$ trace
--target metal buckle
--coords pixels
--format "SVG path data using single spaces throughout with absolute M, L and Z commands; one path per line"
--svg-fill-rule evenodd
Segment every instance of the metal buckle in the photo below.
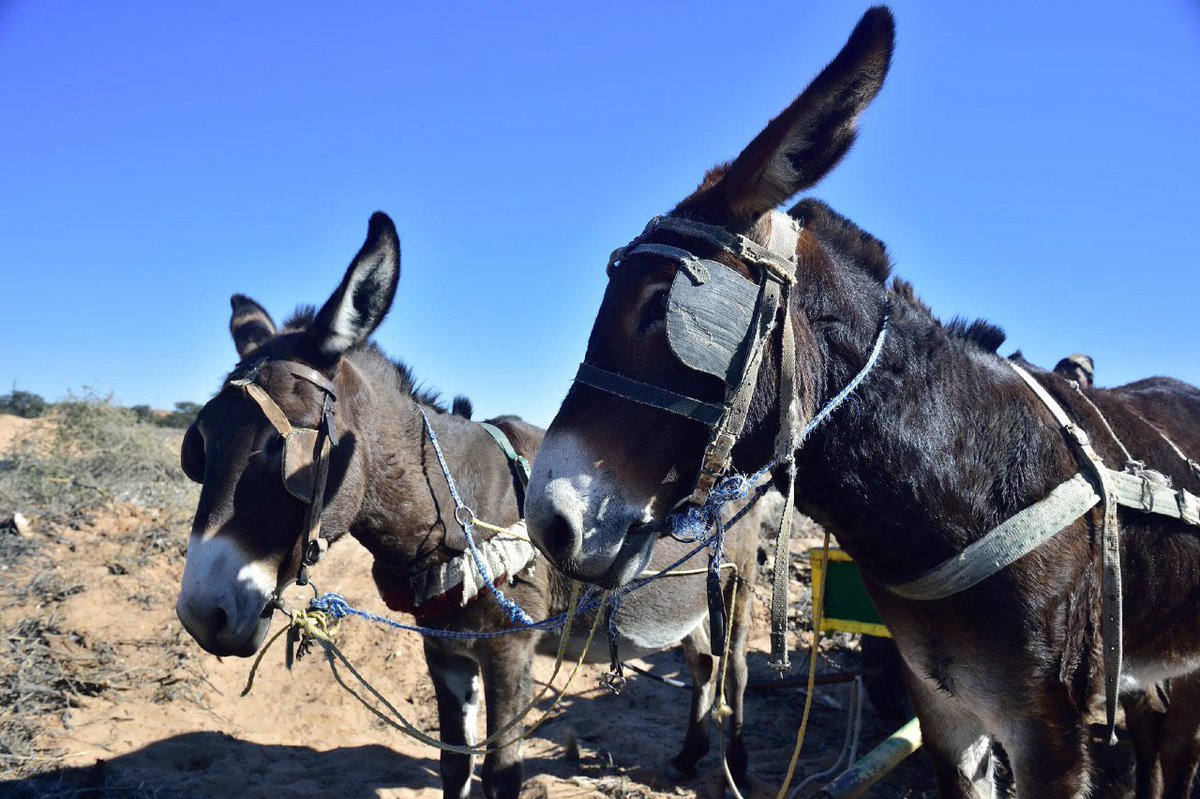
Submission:
M 736 442 L 736 438 L 728 433 L 721 433 L 715 437 L 706 450 L 702 466 L 706 473 L 718 476 L 727 469 L 732 449 Z
M 615 696 L 619 696 L 627 684 L 627 680 L 623 675 L 610 671 L 604 673 L 599 679 L 599 684 L 606 690 Z
M 328 540 L 322 537 L 319 537 L 308 541 L 303 557 L 303 561 L 306 566 L 315 566 L 328 550 Z

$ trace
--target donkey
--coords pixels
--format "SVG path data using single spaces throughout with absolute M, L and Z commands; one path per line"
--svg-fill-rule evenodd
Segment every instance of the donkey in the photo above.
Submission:
M 1069 380 L 1073 380 L 1084 389 L 1088 389 L 1093 386 L 1094 378 L 1094 360 L 1089 356 L 1077 353 L 1063 358 L 1056 364 L 1053 371 L 1057 374 Z
M 181 452 L 183 470 L 202 485 L 176 611 L 187 631 L 212 655 L 252 656 L 262 644 L 277 597 L 303 567 L 306 504 L 298 497 L 291 439 L 280 434 L 280 424 L 311 430 L 320 428 L 324 395 L 336 395 L 326 486 L 320 524 L 322 539 L 333 542 L 349 532 L 375 556 L 374 580 L 389 607 L 413 612 L 422 625 L 456 631 L 499 631 L 511 624 L 484 586 L 474 585 L 464 530 L 423 426 L 427 414 L 465 501 L 482 519 L 505 528 L 520 520 L 525 490 L 513 460 L 533 457 L 545 432 L 512 416 L 492 420 L 514 451 L 507 452 L 484 426 L 469 420 L 469 402 L 459 397 L 451 414 L 430 392 L 420 390 L 407 366 L 390 360 L 369 338 L 393 303 L 400 272 L 399 242 L 392 221 L 380 212 L 371 218 L 367 238 L 336 290 L 319 311 L 303 310 L 279 331 L 261 305 L 242 295 L 232 296 L 231 334 L 241 362 L 185 434 Z M 682 642 L 693 679 L 691 711 L 684 745 L 668 772 L 687 778 L 710 746 L 706 716 L 713 703 L 714 660 L 708 651 L 706 584 L 699 556 L 683 566 L 689 574 L 668 576 L 624 597 L 615 616 L 619 653 L 630 658 Z M 481 685 L 489 735 L 511 722 L 532 698 L 531 666 L 538 634 L 527 631 L 496 638 L 465 641 L 425 638 L 425 654 L 437 698 L 441 740 L 452 745 L 474 743 Z M 567 607 L 571 582 L 545 564 L 527 543 L 522 550 L 476 529 L 476 540 L 495 569 L 496 585 L 537 620 Z M 730 748 L 730 769 L 745 783 L 747 758 L 742 732 L 749 597 L 732 610 L 730 701 L 734 711 Z M 523 778 L 519 744 L 494 750 L 483 759 L 482 784 L 488 797 L 516 797 Z M 753 578 L 757 535 L 753 519 L 731 531 L 728 553 L 740 580 Z M 473 761 L 468 755 L 442 752 L 441 768 L 445 797 L 469 796 Z M 662 570 L 690 551 L 682 542 L 663 540 L 647 567 Z M 518 724 L 498 742 L 512 742 L 523 730 Z M 590 619 L 581 616 L 575 635 L 587 633 Z M 287 420 L 268 419 L 270 402 Z M 725 570 L 726 603 L 735 578 Z
M 1200 675 L 1193 673 L 1147 685 L 1143 691 L 1129 690 L 1121 696 L 1136 761 L 1136 799 L 1186 799 L 1190 794 L 1200 762 Z M 1174 387 L 1168 378 L 1152 378 L 1112 389 L 1130 402 L 1144 418 L 1157 418 L 1169 411 L 1159 397 L 1160 393 L 1172 394 Z M 1079 384 L 1082 389 L 1092 389 L 1094 385 L 1094 359 L 1087 355 L 1074 354 L 1060 360 L 1054 367 L 1055 374 Z
M 773 472 L 782 491 L 795 490 L 797 507 L 831 531 L 859 565 L 879 613 L 897 641 L 941 797 L 994 797 L 993 741 L 1008 751 L 1019 797 L 1074 797 L 1087 794 L 1092 772 L 1085 712 L 1102 687 L 1100 535 L 1105 514 L 1095 506 L 1002 570 L 945 599 L 907 599 L 895 589 L 928 573 L 1080 471 L 1078 460 L 1050 407 L 997 351 L 1004 333 L 983 321 L 940 326 L 885 285 L 892 266 L 884 245 L 818 201 L 805 199 L 784 215 L 775 208 L 828 173 L 853 144 L 858 117 L 882 87 L 893 51 L 894 21 L 886 7 L 867 11 L 837 58 L 730 163 L 711 171 L 697 190 L 616 255 L 580 373 L 551 424 L 534 467 L 526 508 L 531 537 L 553 563 L 574 579 L 618 585 L 637 573 L 664 527 L 662 520 L 710 478 L 696 468 L 712 447 L 711 429 L 681 416 L 697 407 L 728 415 L 727 397 L 743 384 L 690 365 L 701 361 L 672 331 L 700 324 L 716 345 L 731 332 L 691 296 L 705 280 L 720 273 L 722 289 L 721 316 L 742 315 L 742 364 L 761 353 L 755 389 L 727 462 L 742 473 L 794 456 L 794 468 Z M 1200 660 L 1200 544 L 1194 528 L 1170 517 L 1119 508 L 1126 688 L 1193 672 Z M 1200 453 L 1200 389 L 1165 379 L 1138 404 L 1120 392 L 1094 390 L 1085 398 L 1052 374 L 1031 367 L 1034 381 L 1086 430 L 1106 464 L 1126 463 L 1116 435 L 1144 462 L 1190 493 L 1200 490 L 1200 478 L 1177 451 Z M 776 435 L 808 419 L 821 422 L 797 448 L 795 435 Z M 770 281 L 787 296 L 772 317 L 763 301 Z M 754 315 L 724 300 L 748 296 Z

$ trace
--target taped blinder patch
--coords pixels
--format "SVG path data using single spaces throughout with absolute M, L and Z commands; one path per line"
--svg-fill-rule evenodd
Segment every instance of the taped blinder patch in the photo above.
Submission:
M 700 260 L 707 272 L 706 279 L 698 282 L 689 270 L 682 269 L 677 272 L 669 292 L 666 322 L 668 342 L 672 351 L 682 363 L 692 369 L 718 377 L 728 384 L 737 383 L 741 374 L 760 287 L 719 262 Z

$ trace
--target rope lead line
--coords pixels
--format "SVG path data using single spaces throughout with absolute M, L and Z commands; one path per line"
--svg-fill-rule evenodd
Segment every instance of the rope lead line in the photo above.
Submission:
M 810 656 L 807 687 L 802 717 L 785 778 L 777 794 L 776 799 L 787 799 L 790 788 L 804 743 L 813 699 L 823 613 L 818 610 L 817 604 L 814 600 L 812 613 L 813 623 L 813 633 Z M 823 559 L 827 564 L 830 548 L 830 534 L 825 530 L 823 542 Z M 819 595 L 823 605 L 824 599 L 825 577 L 829 569 L 823 569 Z M 812 586 L 814 597 L 818 596 L 818 586 Z
M 252 688 L 256 671 L 266 652 L 275 641 L 291 630 L 299 629 L 301 650 L 315 642 L 322 646 L 335 681 L 370 712 L 396 730 L 432 747 L 446 751 L 469 755 L 486 755 L 522 741 L 540 727 L 557 708 L 584 663 L 600 622 L 601 614 L 597 613 L 582 651 L 562 689 L 535 723 L 510 740 L 492 747 L 495 741 L 520 724 L 547 694 L 561 670 L 579 608 L 579 583 L 574 583 L 552 673 L 536 696 L 510 721 L 477 744 L 465 746 L 446 744 L 422 731 L 414 725 L 356 669 L 334 641 L 338 623 L 330 614 L 312 607 L 321 600 L 314 599 L 307 610 L 291 611 L 289 624 L 273 635 L 262 649 L 252 666 L 247 683 L 241 695 L 246 696 Z M 365 690 L 386 709 L 386 713 L 374 705 L 345 681 L 338 669 L 339 661 Z

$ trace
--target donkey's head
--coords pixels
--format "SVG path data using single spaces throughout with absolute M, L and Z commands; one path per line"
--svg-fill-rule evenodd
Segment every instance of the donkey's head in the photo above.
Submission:
M 181 468 L 202 488 L 189 542 L 177 613 L 187 631 L 212 654 L 248 656 L 256 651 L 267 631 L 273 599 L 300 571 L 310 507 L 320 509 L 321 535 L 328 541 L 344 534 L 360 507 L 364 490 L 363 454 L 356 407 L 367 389 L 344 354 L 365 342 L 382 320 L 394 299 L 400 268 L 399 241 L 392 221 L 380 212 L 370 219 L 367 239 L 336 291 L 316 314 L 302 315 L 280 332 L 263 307 L 243 295 L 233 295 L 230 329 L 240 361 L 218 394 L 206 404 L 183 438 Z M 327 471 L 324 489 L 315 497 L 319 471 Z
M 1054 372 L 1068 379 L 1076 381 L 1082 388 L 1089 389 L 1093 386 L 1094 378 L 1094 361 L 1090 356 L 1079 354 L 1073 354 L 1060 360 L 1054 368 Z
M 526 507 L 531 537 L 551 560 L 570 576 L 610 586 L 629 581 L 644 567 L 665 516 L 699 485 L 698 468 L 716 440 L 709 427 L 754 357 L 753 344 L 763 316 L 777 317 L 764 289 L 778 263 L 794 271 L 807 242 L 776 207 L 827 174 L 847 152 L 855 139 L 857 118 L 881 88 L 890 63 L 895 27 L 889 10 L 877 6 L 864 16 L 841 52 L 781 115 L 772 121 L 732 163 L 711 172 L 699 189 L 665 217 L 657 220 L 610 264 L 608 286 L 592 332 L 583 368 L 553 422 L 536 459 Z M 770 434 L 763 421 L 779 408 L 779 373 L 770 362 L 760 372 L 741 441 L 733 452 L 735 462 L 750 450 L 769 458 Z M 822 357 L 803 313 L 792 313 L 797 362 L 816 362 Z M 800 394 L 816 391 L 814 385 L 800 386 Z

